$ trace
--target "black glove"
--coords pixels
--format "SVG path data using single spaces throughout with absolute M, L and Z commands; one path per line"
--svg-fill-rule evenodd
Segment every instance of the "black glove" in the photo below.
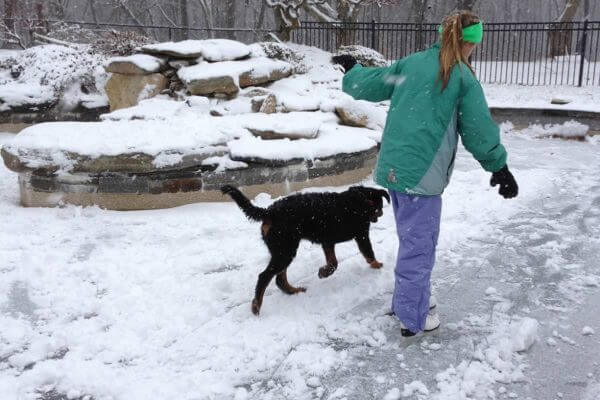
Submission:
M 493 173 L 489 184 L 493 187 L 499 184 L 499 194 L 503 196 L 506 199 L 515 198 L 518 194 L 518 186 L 516 181 L 514 177 L 506 165 L 502 169 L 498 171 Z
M 344 72 L 347 72 L 353 67 L 357 64 L 357 60 L 352 56 L 347 54 L 343 54 L 341 55 L 333 56 L 332 59 L 333 63 L 341 65 L 344 70 Z

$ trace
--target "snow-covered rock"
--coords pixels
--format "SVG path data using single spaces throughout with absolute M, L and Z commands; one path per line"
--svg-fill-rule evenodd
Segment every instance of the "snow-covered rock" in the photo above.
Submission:
M 380 107 L 373 103 L 362 100 L 347 99 L 347 100 L 341 102 L 336 108 L 336 113 L 340 118 L 342 124 L 357 127 L 365 127 L 378 130 L 383 130 L 387 116 L 387 112 L 386 108 Z
M 267 58 L 255 58 L 242 61 L 232 61 L 217 63 L 205 63 L 179 69 L 177 73 L 178 77 L 183 81 L 190 93 L 197 95 L 224 94 L 230 95 L 238 92 L 240 88 L 258 85 L 264 83 L 281 79 L 288 76 L 292 73 L 292 69 L 291 65 L 282 61 L 271 60 Z
M 201 57 L 208 61 L 214 62 L 235 60 L 247 57 L 250 53 L 250 48 L 244 44 L 233 40 L 223 39 L 209 39 L 205 40 L 187 40 L 179 42 L 168 42 L 143 46 L 140 50 L 145 53 L 171 56 L 177 58 L 196 58 Z
M 259 137 L 251 137 L 245 136 L 227 143 L 232 159 L 240 161 L 271 161 L 276 162 L 300 159 L 314 159 L 331 157 L 338 154 L 351 154 L 375 149 L 377 145 L 376 141 L 359 132 L 349 130 L 345 127 L 330 123 L 323 123 L 319 129 L 318 136 L 314 139 L 299 139 L 292 141 L 287 138 L 279 140 L 265 140 Z
M 112 111 L 137 105 L 142 100 L 150 98 L 157 95 L 168 86 L 168 80 L 163 74 L 155 73 L 146 75 L 126 74 L 118 74 L 114 73 L 107 83 L 105 89 L 109 100 L 111 112 Z
M 244 128 L 248 129 L 251 133 L 264 139 L 280 139 L 284 138 L 295 139 L 311 139 L 317 137 L 320 128 L 324 120 L 331 119 L 331 115 L 318 113 L 294 112 L 285 114 L 269 113 L 257 113 L 227 117 L 224 117 L 225 120 L 233 122 Z
M 139 74 L 144 75 L 159 72 L 166 64 L 165 59 L 144 54 L 134 54 L 134 55 L 122 57 L 115 57 L 108 60 L 108 64 L 106 65 L 105 70 L 110 73 L 131 74 Z

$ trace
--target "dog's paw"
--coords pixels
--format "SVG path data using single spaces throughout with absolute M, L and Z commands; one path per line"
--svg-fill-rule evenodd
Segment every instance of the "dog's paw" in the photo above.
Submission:
M 296 293 L 302 293 L 306 292 L 307 289 L 304 287 L 297 287 L 296 289 Z
M 379 269 L 383 267 L 383 264 L 377 261 L 378 260 L 374 260 L 369 263 L 371 268 L 375 269 Z
M 261 306 L 260 305 L 256 299 L 253 299 L 251 309 L 253 314 L 257 316 L 259 315 L 260 310 Z
M 332 266 L 324 266 L 319 269 L 318 275 L 320 279 L 326 278 L 333 274 L 335 272 L 336 268 Z

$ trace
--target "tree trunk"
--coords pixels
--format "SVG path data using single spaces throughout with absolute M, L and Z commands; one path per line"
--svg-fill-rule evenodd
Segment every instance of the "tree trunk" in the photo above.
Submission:
M 294 15 L 290 15 L 289 10 L 278 6 L 274 8 L 274 14 L 276 27 L 279 32 L 279 39 L 284 42 L 290 41 L 291 37 L 291 32 L 300 26 L 299 19 L 294 17 Z
M 178 3 L 179 8 L 180 20 L 180 26 L 184 28 L 189 28 L 189 23 L 188 4 L 188 0 L 179 0 L 179 5 Z M 185 40 L 189 39 L 189 29 L 181 29 L 178 36 L 180 40 Z
M 17 10 L 16 6 L 17 0 L 4 0 L 4 13 L 3 22 L 6 27 L 9 31 L 13 31 L 18 34 L 17 21 L 15 20 L 16 16 L 16 10 Z
M 428 7 L 429 0 L 412 0 L 411 13 L 415 16 L 414 21 L 420 24 L 422 24 L 426 22 Z M 419 32 L 415 32 L 415 48 L 410 51 L 419 51 L 424 49 L 427 45 L 425 32 L 422 28 Z
M 266 10 L 266 3 L 263 1 L 261 4 L 260 10 L 258 14 L 258 17 L 255 24 L 255 30 L 257 31 L 261 29 L 262 29 L 263 24 Z M 255 32 L 255 39 L 259 41 L 263 40 L 262 36 L 257 33 L 259 32 Z
M 204 18 L 205 23 L 205 27 L 208 31 L 208 35 L 210 38 L 214 38 L 214 31 L 212 31 L 213 25 L 213 21 L 212 4 L 211 0 L 199 0 L 200 7 L 201 7 Z
M 236 7 L 235 6 L 236 0 L 225 0 L 225 28 L 235 28 L 235 21 L 236 17 L 235 12 Z M 226 37 L 233 40 L 236 40 L 236 33 L 233 31 L 228 31 Z
M 462 10 L 468 10 L 473 11 L 477 3 L 477 0 L 457 0 L 457 9 Z
M 359 4 L 346 0 L 338 0 L 337 15 L 338 20 L 342 23 L 342 27 L 339 31 L 337 37 L 337 45 L 338 47 L 355 43 L 356 31 L 353 23 L 357 22 L 360 9 L 360 2 Z M 368 43 L 361 43 L 361 45 L 368 47 Z
M 584 20 L 587 19 L 591 19 L 591 15 L 590 10 L 591 12 L 590 5 L 590 0 L 584 0 L 584 5 L 583 14 Z
M 576 14 L 581 1 L 582 0 L 568 0 L 566 5 L 562 13 L 558 18 L 557 21 L 550 25 L 551 29 L 548 33 L 549 35 L 549 56 L 552 57 L 567 55 L 571 53 L 572 41 L 572 30 L 566 30 L 570 27 L 570 23 Z

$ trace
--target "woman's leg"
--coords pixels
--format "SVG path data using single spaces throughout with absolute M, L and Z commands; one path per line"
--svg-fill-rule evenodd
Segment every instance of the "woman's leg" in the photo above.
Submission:
M 429 310 L 430 284 L 431 272 L 435 262 L 435 251 L 439 234 L 441 210 L 441 196 L 419 196 L 390 191 L 399 240 L 399 247 L 395 273 L 395 288 L 392 303 L 392 310 L 406 328 L 415 333 L 423 330 Z

